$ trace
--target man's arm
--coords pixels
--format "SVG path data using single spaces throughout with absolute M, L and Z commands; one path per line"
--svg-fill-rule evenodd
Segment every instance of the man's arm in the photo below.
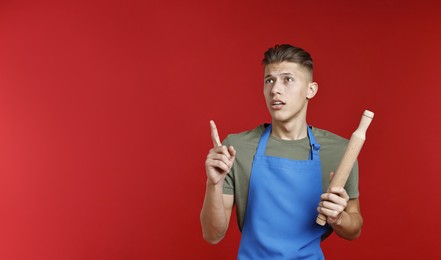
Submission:
M 342 213 L 338 221 L 332 224 L 331 225 L 337 235 L 348 240 L 352 240 L 357 239 L 360 235 L 363 222 L 362 216 L 360 212 L 359 199 L 355 198 L 356 199 L 350 199 L 347 203 L 347 205 L 345 209 Z
M 204 239 L 211 244 L 215 244 L 219 242 L 223 239 L 228 228 L 229 223 L 234 202 L 234 196 L 223 194 L 223 186 L 226 175 L 230 170 L 234 162 L 236 152 L 232 146 L 228 147 L 222 145 L 220 141 L 216 126 L 213 121 L 210 121 L 212 141 L 214 146 L 209 152 L 205 162 L 207 179 L 206 184 L 206 191 L 203 205 L 200 216 L 201 225 Z
M 345 239 L 350 240 L 357 239 L 360 235 L 363 222 L 362 216 L 360 211 L 359 198 L 350 199 L 344 188 L 334 187 L 326 193 L 322 194 L 321 198 L 322 200 L 319 205 L 318 212 L 324 214 L 327 218 L 328 223 L 331 225 L 336 234 Z
M 232 210 L 234 202 L 234 196 L 232 195 L 222 194 L 222 187 L 217 187 L 212 185 L 207 182 L 204 202 L 200 217 L 201 221 L 202 230 L 204 239 L 211 244 L 216 244 L 221 241 L 224 237 L 228 228 Z

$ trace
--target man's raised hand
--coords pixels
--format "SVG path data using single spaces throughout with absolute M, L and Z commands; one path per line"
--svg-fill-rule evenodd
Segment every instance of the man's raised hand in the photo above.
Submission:
M 211 136 L 213 143 L 213 148 L 209 152 L 205 163 L 206 167 L 207 181 L 215 185 L 222 184 L 224 179 L 226 175 L 230 170 L 234 162 L 236 152 L 234 148 L 230 145 L 228 148 L 221 143 L 217 129 L 215 123 L 211 119 L 210 124 L 211 132 Z

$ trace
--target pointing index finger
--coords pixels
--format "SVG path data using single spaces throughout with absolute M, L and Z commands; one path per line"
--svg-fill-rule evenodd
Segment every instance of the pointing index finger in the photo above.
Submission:
M 214 147 L 220 146 L 223 144 L 221 144 L 217 129 L 217 128 L 213 120 L 210 120 L 211 135 L 213 142 Z

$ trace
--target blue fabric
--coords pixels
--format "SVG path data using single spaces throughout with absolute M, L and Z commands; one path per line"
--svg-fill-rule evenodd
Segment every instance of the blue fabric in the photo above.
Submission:
M 308 126 L 308 135 L 311 147 L 311 152 L 308 160 L 293 160 L 285 158 L 266 156 L 265 151 L 271 131 L 271 125 L 268 125 L 260 140 L 254 159 L 251 173 L 247 205 L 238 256 L 240 260 L 250 259 L 254 260 L 263 259 L 324 259 L 320 244 L 321 237 L 327 229 L 315 223 L 317 208 L 322 192 L 322 176 L 319 152 L 320 147 Z

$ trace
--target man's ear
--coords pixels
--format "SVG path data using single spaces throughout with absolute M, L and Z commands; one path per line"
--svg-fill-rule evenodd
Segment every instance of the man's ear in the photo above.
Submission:
M 308 100 L 312 98 L 317 94 L 318 90 L 318 84 L 316 82 L 312 82 L 308 84 L 308 89 L 307 96 L 306 96 Z

